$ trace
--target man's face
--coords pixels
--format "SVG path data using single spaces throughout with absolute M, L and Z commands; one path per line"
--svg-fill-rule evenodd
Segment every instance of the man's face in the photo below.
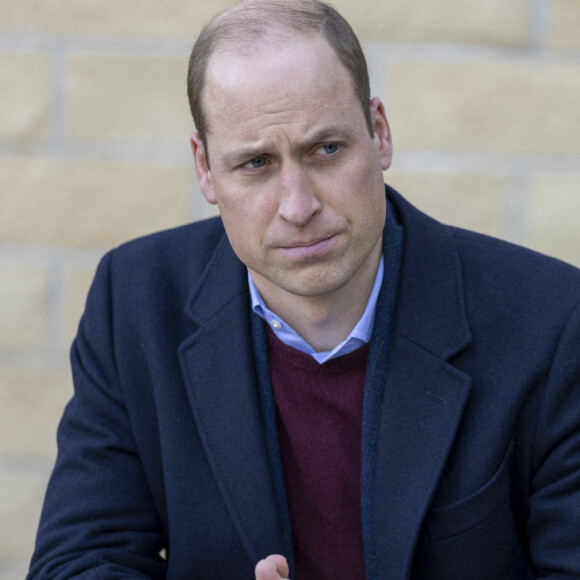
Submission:
M 381 253 L 382 233 L 386 208 L 382 172 L 389 167 L 392 151 L 388 127 L 381 101 L 374 98 L 370 105 L 375 137 L 370 136 L 360 103 L 356 98 L 350 77 L 328 43 L 320 38 L 304 38 L 291 36 L 283 41 L 257 44 L 251 55 L 234 51 L 218 51 L 211 58 L 208 69 L 204 100 L 208 124 L 207 144 L 210 167 L 198 134 L 192 135 L 192 145 L 202 192 L 209 202 L 218 204 L 228 237 L 236 254 L 246 265 L 266 302 L 294 295 L 308 297 L 327 296 L 357 288 L 357 279 L 374 277 Z

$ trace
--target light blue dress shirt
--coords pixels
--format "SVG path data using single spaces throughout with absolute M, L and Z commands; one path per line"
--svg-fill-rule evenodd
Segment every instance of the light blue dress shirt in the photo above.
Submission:
M 359 348 L 370 341 L 372 333 L 378 295 L 382 284 L 384 267 L 384 261 L 382 256 L 381 258 L 371 294 L 368 300 L 364 313 L 347 338 L 330 351 L 316 352 L 297 332 L 278 316 L 267 308 L 248 271 L 248 281 L 252 304 L 252 310 L 267 322 L 279 340 L 289 346 L 311 355 L 318 363 L 322 364 L 332 359 L 349 353 Z

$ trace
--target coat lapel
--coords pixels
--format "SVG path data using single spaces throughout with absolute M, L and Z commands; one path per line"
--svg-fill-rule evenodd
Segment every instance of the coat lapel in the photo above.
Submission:
M 392 339 L 390 362 L 386 390 L 382 407 L 382 417 L 378 439 L 377 459 L 375 470 L 374 504 L 376 508 L 375 528 L 377 568 L 380 572 L 378 577 L 401 580 L 409 577 L 414 551 L 425 515 L 436 488 L 457 431 L 469 390 L 469 378 L 399 335 Z
M 373 569 L 368 578 L 376 577 L 401 580 L 410 576 L 413 556 L 424 518 L 436 489 L 455 437 L 469 392 L 470 378 L 448 364 L 449 359 L 468 345 L 471 339 L 464 308 L 459 257 L 450 231 L 412 208 L 394 192 L 390 192 L 402 220 L 404 233 L 403 255 L 395 315 L 394 330 L 388 350 L 387 377 L 382 403 L 379 407 L 378 436 L 373 488 L 369 490 L 374 508 L 374 540 Z
M 250 312 L 245 269 L 236 257 L 224 234 L 217 247 L 214 256 L 187 307 L 188 312 L 199 327 L 180 347 L 180 361 L 187 388 L 188 397 L 202 443 L 214 477 L 231 517 L 252 564 L 266 555 L 282 551 L 280 522 L 277 516 L 256 385 L 254 362 L 250 333 Z

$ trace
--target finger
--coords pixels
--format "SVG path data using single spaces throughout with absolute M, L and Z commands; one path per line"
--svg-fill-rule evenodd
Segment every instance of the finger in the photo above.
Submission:
M 289 575 L 289 567 L 286 558 L 281 555 L 275 554 L 267 557 L 266 560 L 275 564 L 278 574 L 283 578 L 287 578 Z
M 272 555 L 258 562 L 255 569 L 255 574 L 256 580 L 286 580 L 289 573 L 288 565 L 286 559 L 280 555 Z
M 256 580 L 278 580 L 281 578 L 277 571 L 275 563 L 265 560 L 260 560 L 256 566 L 255 571 L 255 576 Z

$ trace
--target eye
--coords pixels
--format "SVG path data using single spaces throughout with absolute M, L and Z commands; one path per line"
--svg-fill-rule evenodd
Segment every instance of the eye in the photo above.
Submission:
M 330 142 L 322 145 L 316 150 L 317 154 L 319 152 L 323 154 L 324 155 L 331 155 L 336 153 L 339 149 L 339 144 L 335 142 Z
M 266 165 L 267 161 L 265 157 L 257 156 L 252 159 L 243 165 L 244 168 L 256 169 L 260 169 Z

